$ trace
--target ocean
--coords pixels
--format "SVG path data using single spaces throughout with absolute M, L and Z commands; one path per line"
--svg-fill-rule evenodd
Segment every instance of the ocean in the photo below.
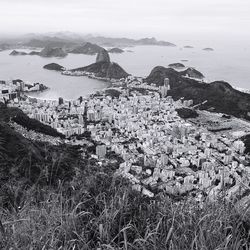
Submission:
M 213 47 L 214 51 L 204 51 L 205 46 L 194 46 L 194 48 L 183 48 L 184 45 L 194 45 L 192 44 L 183 44 L 183 46 L 172 47 L 150 46 L 138 46 L 125 49 L 133 51 L 120 54 L 110 54 L 111 60 L 118 63 L 130 74 L 143 77 L 147 76 L 155 66 L 169 66 L 167 64 L 181 62 L 186 66 L 195 68 L 204 74 L 207 81 L 223 80 L 228 82 L 235 87 L 246 89 L 250 89 L 250 50 L 248 46 L 238 46 L 234 44 L 228 45 L 222 44 Z M 9 56 L 10 50 L 0 52 L 0 80 L 21 79 L 30 82 L 37 82 L 42 83 L 49 87 L 50 89 L 41 93 L 32 95 L 42 98 L 51 99 L 56 99 L 60 97 L 67 99 L 74 99 L 80 96 L 85 96 L 106 87 L 107 83 L 97 80 L 84 77 L 73 77 L 61 75 L 60 73 L 43 69 L 43 65 L 54 62 L 60 64 L 68 69 L 85 66 L 95 62 L 95 56 L 70 54 L 64 58 L 44 58 L 37 56 Z M 28 51 L 23 49 L 19 51 Z

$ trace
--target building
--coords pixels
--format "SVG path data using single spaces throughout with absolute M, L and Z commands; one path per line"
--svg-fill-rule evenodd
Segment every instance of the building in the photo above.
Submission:
M 106 145 L 98 145 L 96 148 L 96 154 L 98 157 L 99 158 L 104 158 L 106 154 Z

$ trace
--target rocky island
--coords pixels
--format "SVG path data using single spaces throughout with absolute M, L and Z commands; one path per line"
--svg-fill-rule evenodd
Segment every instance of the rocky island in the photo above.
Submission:
M 120 54 L 124 52 L 125 51 L 119 48 L 111 48 L 113 49 L 109 49 L 108 52 L 111 53 L 115 53 Z
M 129 74 L 118 64 L 110 61 L 110 58 L 108 52 L 104 49 L 102 49 L 97 55 L 96 62 L 92 64 L 87 66 L 74 69 L 63 72 L 63 74 L 68 75 L 84 75 L 93 74 L 91 75 L 98 78 L 109 79 L 117 79 L 126 78 Z
M 51 63 L 46 65 L 42 68 L 49 70 L 59 71 L 63 71 L 66 69 L 64 67 L 56 63 Z

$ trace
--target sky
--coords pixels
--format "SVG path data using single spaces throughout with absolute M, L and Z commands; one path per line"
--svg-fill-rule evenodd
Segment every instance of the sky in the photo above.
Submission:
M 154 36 L 165 39 L 171 36 L 193 35 L 221 37 L 244 38 L 250 36 L 250 0 L 0 0 L 0 34 L 38 33 L 61 31 L 68 31 L 82 33 L 89 33 L 114 36 L 125 36 L 135 38 L 146 36 Z

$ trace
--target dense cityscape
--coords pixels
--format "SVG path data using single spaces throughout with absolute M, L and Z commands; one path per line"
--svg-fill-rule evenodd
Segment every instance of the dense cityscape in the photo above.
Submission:
M 223 191 L 229 201 L 247 191 L 250 185 L 250 175 L 249 158 L 244 154 L 245 146 L 240 137 L 242 131 L 227 133 L 223 131 L 216 133 L 209 131 L 206 126 L 201 126 L 192 119 L 183 119 L 178 115 L 178 110 L 187 108 L 192 109 L 194 105 L 192 100 L 175 100 L 167 94 L 170 88 L 169 79 L 165 78 L 164 85 L 159 87 L 147 85 L 138 78 L 130 77 L 113 83 L 109 90 L 119 91 L 119 97 L 113 97 L 104 93 L 99 93 L 72 101 L 62 99 L 56 100 L 43 100 L 25 96 L 22 89 L 19 95 L 12 96 L 18 88 L 25 85 L 20 83 L 16 89 L 16 82 L 6 84 L 2 83 L 2 99 L 9 97 L 8 106 L 21 108 L 29 117 L 51 126 L 66 137 L 65 141 L 70 144 L 81 145 L 82 141 L 75 138 L 89 132 L 92 140 L 96 142 L 96 153 L 91 156 L 98 160 L 101 165 L 108 152 L 114 152 L 124 160 L 115 174 L 129 180 L 133 189 L 149 197 L 154 197 L 158 192 L 163 192 L 171 196 L 191 197 L 201 203 L 207 196 L 211 201 L 218 198 Z M 49 141 L 54 144 L 62 143 L 61 139 L 52 137 L 46 138 L 36 133 L 25 131 L 13 122 L 11 126 L 28 138 Z M 250 126 L 245 128 L 245 133 L 250 132 Z M 9 93 L 3 86 L 8 86 Z

